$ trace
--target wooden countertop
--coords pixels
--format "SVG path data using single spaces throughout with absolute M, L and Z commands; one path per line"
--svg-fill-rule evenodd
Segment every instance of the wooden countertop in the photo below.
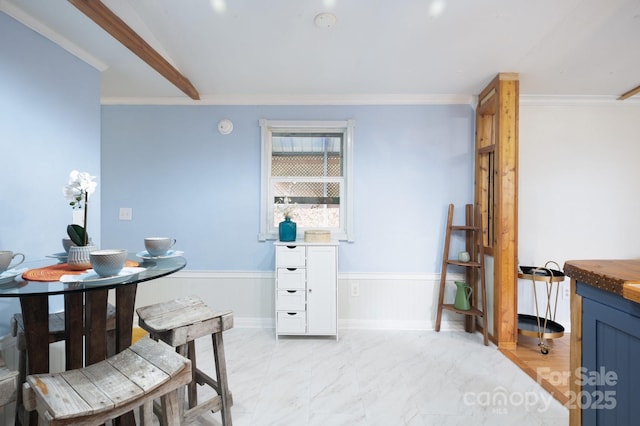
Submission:
M 604 290 L 623 297 L 640 304 L 640 259 L 608 259 L 606 260 L 573 260 L 565 262 L 564 268 L 564 272 L 567 276 L 591 286 Z

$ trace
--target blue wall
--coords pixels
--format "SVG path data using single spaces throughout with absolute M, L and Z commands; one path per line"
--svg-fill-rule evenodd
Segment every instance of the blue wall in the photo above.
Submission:
M 72 168 L 98 175 L 98 189 L 91 201 L 89 232 L 101 247 L 124 247 L 135 253 L 141 249 L 144 236 L 164 234 L 177 237 L 189 260 L 189 270 L 217 270 L 271 271 L 274 263 L 272 243 L 258 241 L 260 170 L 259 119 L 356 120 L 354 170 L 356 242 L 340 244 L 340 272 L 439 272 L 444 221 L 447 203 L 463 204 L 472 201 L 473 163 L 473 109 L 467 105 L 409 106 L 100 106 L 100 72 L 0 11 L 0 141 L 3 163 L 0 182 L 0 248 L 23 252 L 30 260 L 61 251 L 61 241 L 72 214 L 61 192 Z M 9 317 L 20 309 L 16 300 L 0 297 L 0 335 L 7 333 Z M 232 118 L 235 126 L 233 134 L 224 137 L 215 130 L 220 118 Z M 133 221 L 118 221 L 118 207 L 133 207 Z M 53 309 L 62 307 L 58 299 L 52 301 Z
M 184 250 L 192 270 L 271 271 L 275 262 L 272 242 L 258 242 L 260 185 L 260 138 L 259 119 L 288 120 L 334 120 L 355 119 L 354 170 L 355 243 L 341 243 L 339 263 L 341 272 L 415 272 L 432 273 L 440 270 L 443 235 L 447 205 L 452 202 L 460 206 L 473 200 L 474 110 L 468 105 L 370 106 L 102 106 L 102 248 L 126 248 L 133 252 L 142 250 L 144 236 L 163 235 L 177 237 L 177 249 Z M 224 136 L 217 133 L 217 123 L 222 117 L 234 121 L 234 133 Z M 118 221 L 119 207 L 132 207 L 133 221 Z M 456 221 L 463 221 L 463 210 L 459 209 Z
M 2 166 L 0 184 L 0 249 L 25 253 L 27 260 L 39 259 L 49 254 L 62 251 L 61 238 L 65 237 L 67 224 L 72 222 L 72 211 L 62 194 L 62 188 L 67 183 L 69 172 L 74 169 L 90 172 L 98 177 L 99 187 L 92 201 L 89 220 L 89 230 L 95 240 L 100 241 L 100 73 L 58 46 L 19 23 L 0 11 L 0 139 Z M 7 333 L 10 316 L 19 310 L 18 301 L 11 298 L 0 298 L 0 336 Z M 52 302 L 52 309 L 61 308 L 60 299 Z

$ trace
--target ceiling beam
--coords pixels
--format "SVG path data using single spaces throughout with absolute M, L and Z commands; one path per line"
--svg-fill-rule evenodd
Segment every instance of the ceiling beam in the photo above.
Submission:
M 116 15 L 99 0 L 67 0 L 73 5 L 140 58 L 192 99 L 196 100 L 200 99 L 199 93 L 187 78 L 185 77 L 120 18 Z
M 640 93 L 640 86 L 638 86 L 633 89 L 623 94 L 619 97 L 618 96 L 618 100 L 624 100 L 633 96 L 639 93 Z

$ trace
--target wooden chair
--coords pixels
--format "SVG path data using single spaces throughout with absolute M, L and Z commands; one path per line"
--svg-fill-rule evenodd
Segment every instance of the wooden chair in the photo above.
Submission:
M 18 313 L 12 317 L 11 324 L 11 330 L 12 336 L 16 337 L 16 347 L 18 351 L 18 382 L 20 385 L 26 381 L 27 372 L 27 362 L 26 339 L 22 314 Z M 65 321 L 64 312 L 49 314 L 49 332 L 48 336 L 50 344 L 61 341 L 65 339 Z M 107 304 L 107 313 L 108 355 L 113 355 L 115 351 L 116 310 L 112 304 Z M 22 394 L 18 393 L 16 404 L 16 424 L 23 424 L 27 422 L 23 420 L 26 412 L 23 406 L 22 401 Z
M 177 352 L 189 358 L 192 364 L 193 379 L 188 387 L 188 409 L 183 414 L 184 424 L 192 424 L 195 419 L 206 411 L 216 412 L 220 411 L 223 426 L 232 426 L 231 413 L 230 409 L 233 404 L 232 397 L 228 385 L 223 338 L 223 332 L 233 327 L 233 312 L 218 312 L 209 307 L 199 298 L 192 296 L 163 303 L 142 307 L 137 309 L 140 327 L 149 332 L 151 338 L 162 341 L 176 348 Z M 197 368 L 196 359 L 195 340 L 206 335 L 211 335 L 212 341 L 216 380 Z M 198 404 L 197 385 L 208 385 L 216 391 L 217 395 L 205 402 Z M 180 410 L 184 403 L 184 394 L 179 392 Z
M 173 348 L 163 343 L 145 338 L 116 355 L 84 368 L 52 374 L 29 375 L 23 387 L 23 399 L 25 407 L 29 411 L 37 410 L 40 424 L 55 426 L 70 425 L 97 425 L 120 416 L 139 407 L 141 424 L 148 426 L 152 425 L 153 407 L 153 400 L 158 397 L 162 401 L 161 422 L 170 426 L 182 424 L 177 401 L 177 390 L 182 388 L 191 381 L 191 364 L 189 360 L 175 352 Z

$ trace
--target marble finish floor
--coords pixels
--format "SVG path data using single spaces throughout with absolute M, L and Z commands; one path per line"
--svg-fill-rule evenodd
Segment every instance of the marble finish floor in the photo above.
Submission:
M 483 346 L 481 334 L 469 334 L 462 331 L 441 331 L 343 330 L 338 341 L 332 338 L 299 338 L 281 337 L 276 343 L 273 329 L 248 329 L 234 328 L 225 333 L 225 348 L 230 386 L 233 396 L 232 418 L 234 426 L 299 425 L 345 426 L 446 425 L 568 425 L 569 412 L 538 384 L 497 350 L 495 346 Z M 213 375 L 210 337 L 197 341 L 198 363 L 202 369 Z M 221 425 L 219 414 L 206 414 L 199 418 L 195 425 Z

